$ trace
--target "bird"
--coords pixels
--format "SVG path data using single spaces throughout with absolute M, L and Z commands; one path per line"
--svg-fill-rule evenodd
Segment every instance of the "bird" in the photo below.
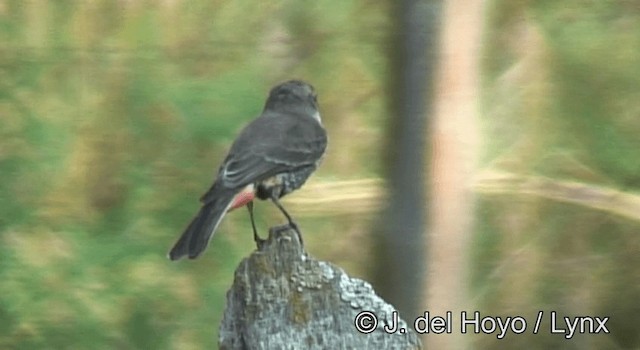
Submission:
M 253 203 L 254 199 L 271 200 L 286 218 L 289 226 L 295 230 L 301 240 L 300 232 L 295 222 L 279 201 L 284 196 L 300 188 L 318 167 L 327 147 L 327 134 L 322 122 L 318 104 L 317 95 L 313 86 L 301 80 L 290 80 L 275 86 L 270 90 L 261 114 L 242 129 L 232 144 L 226 156 L 219 167 L 213 183 L 207 192 L 200 198 L 201 207 L 168 254 L 169 260 L 177 260 L 184 257 L 195 259 L 205 250 L 224 216 L 229 211 L 243 206 L 247 206 L 252 226 L 254 240 L 259 248 L 264 241 L 258 234 L 254 220 Z

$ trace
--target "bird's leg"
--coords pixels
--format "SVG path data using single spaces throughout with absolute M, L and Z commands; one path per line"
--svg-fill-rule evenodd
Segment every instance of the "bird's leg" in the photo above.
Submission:
M 273 202 L 283 214 L 287 219 L 288 221 L 289 226 L 297 233 L 301 246 L 304 246 L 303 240 L 300 232 L 297 225 L 288 213 L 280 203 L 276 195 L 272 194 L 271 198 Z
M 260 238 L 257 232 L 257 231 L 254 218 L 253 207 L 253 201 L 251 201 L 246 204 L 250 216 L 253 232 L 253 237 L 258 249 L 261 249 L 262 245 L 264 244 L 265 240 Z

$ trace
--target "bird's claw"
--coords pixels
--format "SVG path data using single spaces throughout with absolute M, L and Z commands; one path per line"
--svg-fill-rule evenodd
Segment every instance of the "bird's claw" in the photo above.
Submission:
M 266 239 L 262 239 L 258 237 L 257 236 L 254 240 L 256 244 L 257 250 L 261 251 L 262 249 L 265 245 L 267 240 Z
M 296 232 L 301 247 L 304 247 L 304 242 L 300 231 L 297 224 L 295 222 L 291 221 L 289 223 L 289 227 Z

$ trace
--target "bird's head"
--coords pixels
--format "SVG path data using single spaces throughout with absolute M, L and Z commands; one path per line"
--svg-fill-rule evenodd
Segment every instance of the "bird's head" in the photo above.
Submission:
M 269 110 L 281 112 L 304 112 L 319 120 L 317 95 L 312 85 L 300 80 L 291 80 L 272 87 L 265 105 L 265 110 Z

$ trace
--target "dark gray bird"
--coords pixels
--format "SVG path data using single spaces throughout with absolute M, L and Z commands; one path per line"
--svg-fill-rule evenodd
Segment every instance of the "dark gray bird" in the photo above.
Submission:
M 169 253 L 169 259 L 176 260 L 187 255 L 192 260 L 204 251 L 223 217 L 228 211 L 246 205 L 250 215 L 253 231 L 254 239 L 259 246 L 262 241 L 257 233 L 253 213 L 253 198 L 264 200 L 270 199 L 286 217 L 290 226 L 297 230 L 297 226 L 279 201 L 281 197 L 301 187 L 319 164 L 327 145 L 326 132 L 321 123 L 316 94 L 312 86 L 300 80 L 292 80 L 273 87 L 270 92 L 261 115 L 246 126 L 240 133 L 232 145 L 227 156 L 220 167 L 213 185 L 201 198 L 202 206 L 199 212 L 191 222 Z

